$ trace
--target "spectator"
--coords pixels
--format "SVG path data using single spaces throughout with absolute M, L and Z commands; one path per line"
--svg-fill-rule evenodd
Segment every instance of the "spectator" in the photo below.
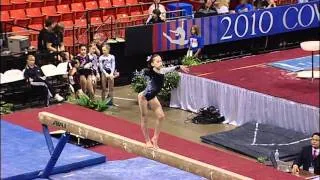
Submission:
M 275 4 L 274 0 L 256 0 L 254 3 L 254 4 L 257 10 L 258 9 L 262 9 L 276 7 L 276 2 Z
M 303 147 L 301 152 L 300 153 L 300 154 L 294 162 L 292 168 L 292 173 L 295 174 L 299 174 L 300 168 L 300 166 L 303 166 L 303 170 L 307 171 L 309 170 L 310 172 L 311 168 L 309 167 L 313 167 L 314 172 L 311 173 L 318 174 L 319 176 L 320 172 L 320 166 L 319 149 L 319 145 L 320 133 L 314 133 L 311 137 L 311 145 L 310 145 Z
M 45 24 L 43 28 L 40 32 L 38 38 L 38 50 L 41 52 L 47 53 L 48 52 L 47 45 L 46 45 L 49 39 L 47 38 L 49 38 L 49 34 L 51 33 L 53 28 L 54 28 L 56 24 L 50 19 L 46 19 L 45 22 Z
M 89 46 L 92 46 L 94 50 L 93 52 L 95 55 L 100 56 L 101 52 L 100 48 L 102 48 L 102 43 L 101 45 L 96 43 L 93 41 L 92 41 Z
M 65 50 L 64 41 L 63 43 L 64 31 L 64 25 L 59 23 L 58 24 L 57 23 L 53 29 L 52 44 L 57 50 L 57 54 L 58 53 L 57 57 L 58 61 L 69 61 L 69 59 L 72 59 L 71 55 Z
M 51 84 L 46 81 L 46 78 L 41 69 L 36 65 L 35 64 L 35 58 L 33 55 L 29 55 L 27 58 L 27 63 L 26 67 L 24 71 L 24 76 L 27 80 L 30 83 L 31 87 L 42 87 L 46 89 L 45 94 L 42 95 L 46 97 L 46 104 L 48 107 L 49 103 L 50 97 L 54 97 L 56 100 L 60 102 L 64 100 L 64 98 L 59 95 L 59 94 L 55 92 L 55 90 L 51 85 Z
M 154 9 L 152 13 L 152 14 L 151 18 L 148 19 L 146 23 L 147 24 L 152 24 L 161 23 L 165 21 L 160 18 L 161 13 L 159 9 Z
M 310 1 L 308 0 L 299 0 L 296 2 L 301 3 L 305 3 Z
M 227 0 L 218 0 L 214 3 L 216 4 L 214 4 L 218 14 L 224 14 L 229 13 L 229 1 Z
M 103 41 L 102 36 L 104 35 L 101 33 L 96 33 L 95 35 L 94 33 L 92 44 L 94 44 L 97 48 L 95 50 L 95 54 L 98 56 L 100 56 L 102 51 Z
M 197 12 L 196 11 L 195 17 L 202 17 L 216 15 L 218 14 L 216 9 L 213 5 L 213 1 L 211 0 L 205 0 L 204 3 Z
M 239 4 L 239 0 L 229 0 L 229 11 L 232 11 L 229 13 L 234 12 L 235 13 L 235 11 L 234 11 L 236 6 Z
M 240 0 L 240 4 L 236 6 L 235 11 L 236 13 L 240 13 L 247 12 L 255 10 L 254 9 L 253 5 L 247 2 L 247 0 Z
M 61 40 L 55 32 L 54 34 L 53 28 L 52 30 L 48 35 L 48 41 L 46 43 L 46 47 L 50 53 L 57 53 L 58 51 L 58 47 L 60 43 L 59 40 Z
M 277 6 L 274 0 L 267 0 L 266 2 L 268 3 L 266 7 L 266 8 L 270 8 L 275 7 Z
M 197 25 L 193 25 L 190 30 L 191 32 L 191 37 L 189 39 L 189 52 L 188 54 L 195 57 L 198 57 L 200 53 L 202 48 L 203 48 L 203 39 L 200 35 L 199 31 L 199 27 Z
M 47 47 L 47 43 L 49 42 L 50 35 L 52 32 L 52 31 L 56 24 L 52 19 L 46 19 L 45 21 L 44 28 L 39 32 L 38 39 L 38 51 L 40 52 L 38 60 L 40 60 L 41 61 L 36 63 L 42 65 L 42 64 L 46 64 L 49 62 L 55 61 L 54 60 L 54 56 L 53 55 L 49 53 L 49 51 Z
M 161 13 L 160 17 L 164 22 L 166 19 L 166 11 L 165 7 L 161 4 L 160 5 L 160 0 L 154 0 L 154 3 L 149 7 L 148 12 L 151 17 L 153 13 L 154 8 L 155 9 L 159 9 Z

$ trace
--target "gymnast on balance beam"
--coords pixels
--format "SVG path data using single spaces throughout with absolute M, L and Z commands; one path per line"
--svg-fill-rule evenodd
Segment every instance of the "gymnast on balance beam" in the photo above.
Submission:
M 185 72 L 189 72 L 189 69 L 185 66 L 176 66 L 164 68 L 162 62 L 160 55 L 155 54 L 147 58 L 148 67 L 144 70 L 144 74 L 147 79 L 147 86 L 144 91 L 138 94 L 138 100 L 141 116 L 141 127 L 146 143 L 146 147 L 150 148 L 154 147 L 155 149 L 159 148 L 157 144 L 160 132 L 161 124 L 165 117 L 162 107 L 157 97 L 156 97 L 162 88 L 164 84 L 164 74 L 180 69 Z M 148 103 L 151 108 L 155 113 L 157 117 L 156 125 L 153 138 L 150 140 L 148 128 L 147 124 L 148 120 L 147 114 L 148 110 Z

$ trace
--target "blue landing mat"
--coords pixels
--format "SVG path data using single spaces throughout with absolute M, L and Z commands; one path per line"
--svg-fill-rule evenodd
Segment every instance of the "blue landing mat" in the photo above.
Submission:
M 89 167 L 67 173 L 59 174 L 54 175 L 49 177 L 52 180 L 61 180 L 59 179 L 68 180 L 129 180 L 202 180 L 206 179 L 195 175 L 169 166 L 155 161 L 140 157 L 131 159 L 118 161 L 109 161 L 105 163 L 94 166 Z
M 295 72 L 312 69 L 312 63 L 311 56 L 307 56 L 305 57 L 304 57 L 292 59 L 270 63 L 268 65 L 279 68 L 289 71 Z M 314 68 L 319 68 L 320 56 L 318 55 L 314 55 Z
M 44 135 L 12 124 L 2 120 L 1 121 L 1 179 L 17 179 L 19 180 L 36 178 L 40 171 L 44 169 L 50 157 L 50 155 L 45 140 Z M 54 169 L 53 174 L 64 172 L 102 163 L 106 162 L 106 157 L 100 154 L 69 144 L 67 144 L 64 149 Z M 53 138 L 53 143 L 55 144 L 59 141 Z

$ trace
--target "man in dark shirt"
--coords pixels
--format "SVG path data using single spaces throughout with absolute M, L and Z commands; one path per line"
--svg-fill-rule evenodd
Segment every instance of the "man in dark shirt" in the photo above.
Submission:
M 50 37 L 52 33 L 52 30 L 55 25 L 55 23 L 50 19 L 46 19 L 44 28 L 40 31 L 38 38 L 38 51 L 40 52 L 38 57 L 37 60 L 37 64 L 41 65 L 50 63 L 54 62 L 54 55 L 49 53 L 49 51 L 47 47 L 47 43 L 50 41 Z
M 55 25 L 55 24 L 52 19 L 47 19 L 45 20 L 45 24 L 44 28 L 40 31 L 38 38 L 38 50 L 41 52 L 48 52 L 47 45 L 48 40 L 49 42 L 50 33 L 51 33 L 53 28 Z

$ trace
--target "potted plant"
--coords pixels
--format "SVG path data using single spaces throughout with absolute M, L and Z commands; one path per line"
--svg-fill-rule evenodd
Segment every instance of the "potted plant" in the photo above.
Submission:
M 136 70 L 133 75 L 134 75 L 131 82 L 131 88 L 135 91 L 133 92 L 139 93 L 143 91 L 146 87 L 147 86 L 147 82 L 144 75 L 143 76 L 143 71 L 138 71 Z
M 258 162 L 264 164 L 267 160 L 268 158 L 267 157 L 259 156 L 257 159 Z
M 182 64 L 186 66 L 193 66 L 201 64 L 201 60 L 199 58 L 192 56 L 184 56 L 182 60 Z
M 13 108 L 14 105 L 10 103 L 7 103 L 3 101 L 1 101 L 0 104 L 1 104 L 0 109 L 0 114 L 8 114 L 12 112 Z
M 73 98 L 69 98 L 69 101 L 74 102 L 81 106 L 101 112 L 107 110 L 109 106 L 108 107 L 107 102 L 99 99 L 95 100 L 90 99 L 88 96 L 81 96 L 77 99 Z
M 158 95 L 159 100 L 163 105 L 168 106 L 170 101 L 171 91 L 177 87 L 180 80 L 180 76 L 178 72 L 171 72 L 166 74 L 165 75 L 165 79 L 163 88 L 161 90 Z M 136 71 L 132 80 L 131 87 L 134 91 L 134 92 L 139 93 L 143 91 L 146 87 L 147 83 L 147 81 L 142 71 Z

